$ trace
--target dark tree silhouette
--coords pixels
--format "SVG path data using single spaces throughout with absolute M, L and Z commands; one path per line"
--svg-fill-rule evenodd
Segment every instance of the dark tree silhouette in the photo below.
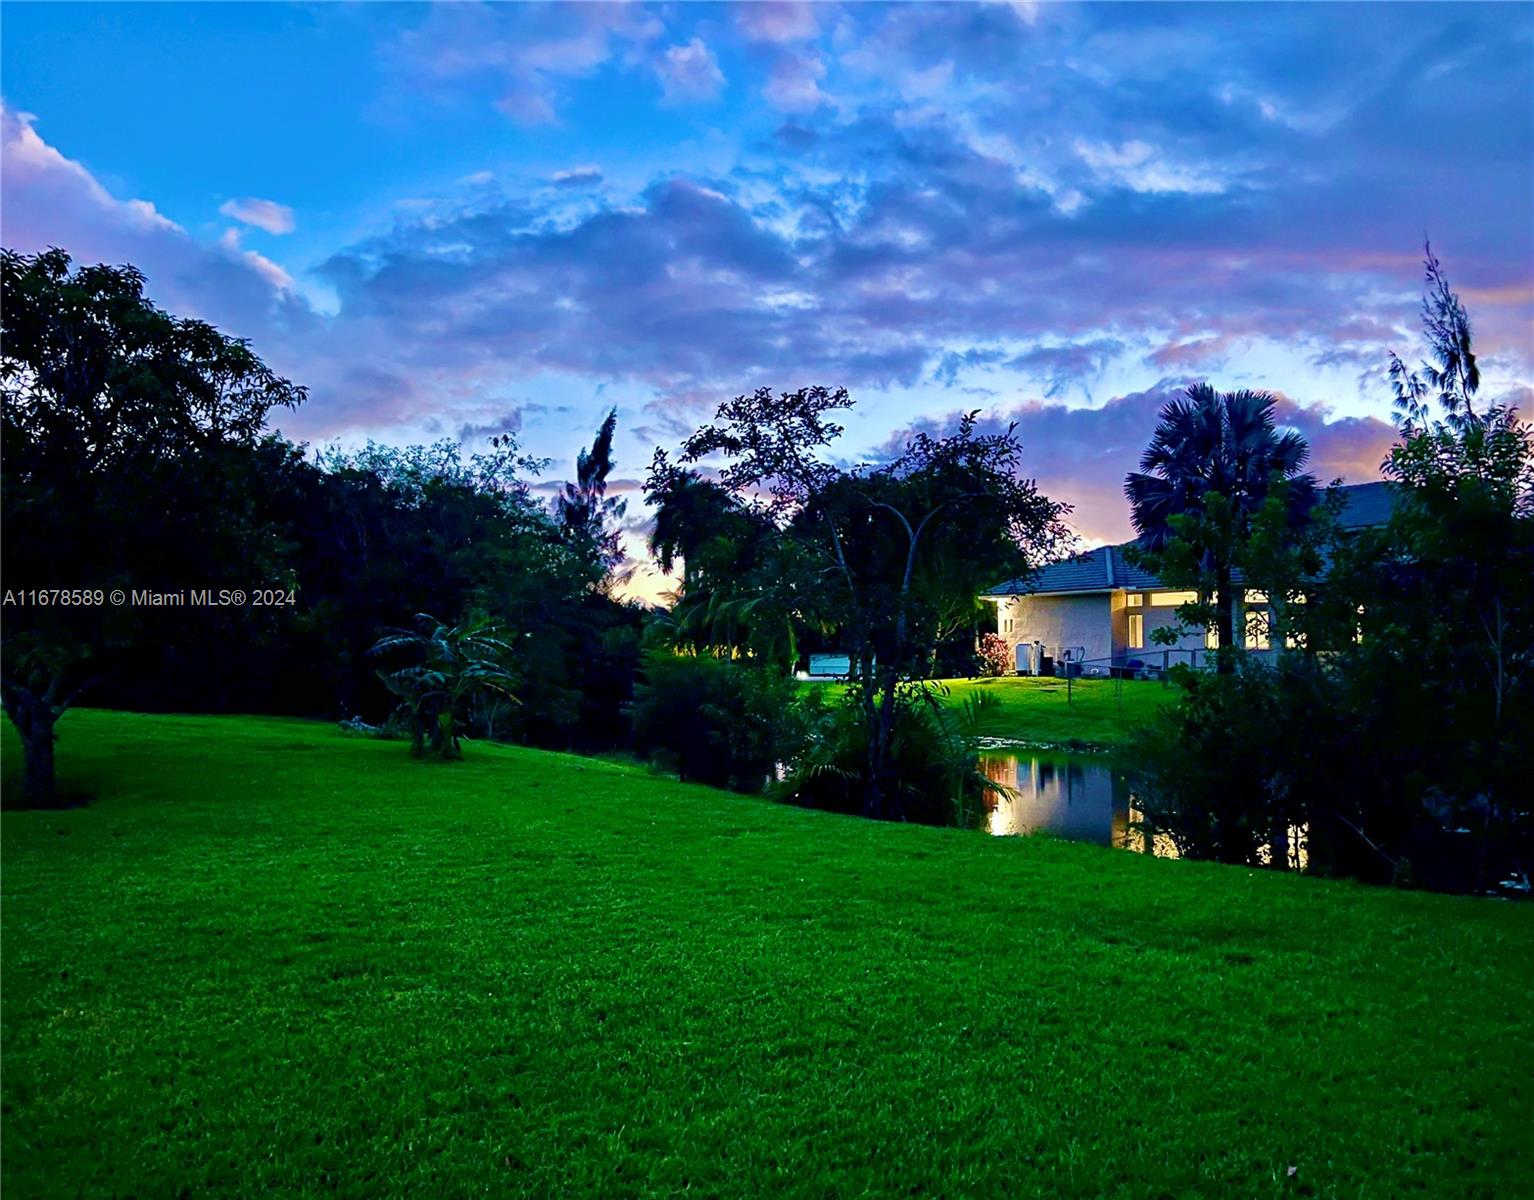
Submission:
M 1243 390 L 1224 394 L 1203 381 L 1188 388 L 1186 395 L 1163 406 L 1156 430 L 1140 461 L 1141 471 L 1128 475 L 1124 488 L 1143 550 L 1157 554 L 1177 535 L 1175 517 L 1205 515 L 1210 496 L 1222 497 L 1221 516 L 1232 526 L 1223 537 L 1209 537 L 1199 548 L 1203 568 L 1213 577 L 1217 597 L 1215 623 L 1221 648 L 1234 646 L 1238 597 L 1232 581 L 1234 548 L 1250 530 L 1251 517 L 1262 507 L 1274 479 L 1286 480 L 1292 519 L 1298 524 L 1316 502 L 1316 479 L 1301 472 L 1310 451 L 1299 432 L 1278 429 L 1274 417 L 1275 397 L 1265 392 Z M 1232 669 L 1229 654 L 1219 655 L 1219 670 Z
M 1480 374 L 1473 348 L 1469 317 L 1457 294 L 1453 292 L 1429 243 L 1424 244 L 1424 270 L 1427 286 L 1421 310 L 1432 362 L 1423 362 L 1420 373 L 1411 371 L 1394 351 L 1390 356 L 1389 374 L 1395 396 L 1395 407 L 1404 428 L 1408 433 L 1430 422 L 1431 400 L 1436 399 L 1444 412 L 1444 423 L 1456 433 L 1464 434 L 1486 419 L 1487 413 L 1476 414 L 1473 401 L 1480 384 Z
M 113 592 L 217 585 L 237 570 L 242 582 L 275 579 L 276 535 L 243 491 L 269 410 L 301 403 L 305 391 L 271 372 L 245 343 L 198 321 L 176 319 L 145 298 L 143 275 L 131 266 L 72 266 L 68 253 L 52 248 L 30 257 L 4 250 L 1 266 L 0 438 L 4 467 L 3 516 L 7 589 L 32 598 L 7 608 L 1 698 L 22 736 L 26 761 L 26 801 L 39 807 L 54 803 L 53 747 L 56 722 L 70 703 L 133 650 L 172 642 L 184 621 L 137 605 L 106 602 Z M 62 588 L 70 602 L 53 601 Z
M 834 628 L 848 657 L 867 750 L 859 785 L 866 815 L 899 819 L 907 816 L 897 770 L 899 718 L 925 695 L 918 682 L 927 676 L 938 631 L 958 600 L 970 604 L 996 578 L 1024 574 L 1064 543 L 1063 506 L 1042 495 L 1021 473 L 1021 447 L 1013 428 L 998 434 L 980 433 L 973 412 L 947 437 L 913 434 L 900 454 L 882 465 L 845 467 L 832 461 L 827 450 L 843 430 L 831 417 L 853 404 L 845 389 L 813 387 L 776 395 L 765 387 L 721 404 L 714 420 L 683 443 L 682 464 L 719 461 L 718 481 L 736 512 L 750 514 L 751 550 L 710 581 L 715 609 L 729 608 L 743 617 L 755 652 L 771 658 L 778 652 L 784 627 Z M 682 467 L 657 452 L 646 491 L 652 497 L 700 496 Z
M 596 433 L 591 448 L 578 454 L 576 480 L 565 484 L 563 494 L 555 501 L 556 516 L 566 536 L 601 566 L 604 582 L 619 567 L 624 557 L 618 525 L 626 510 L 626 501 L 606 496 L 609 475 L 613 468 L 612 447 L 616 426 L 616 408 L 609 412 Z

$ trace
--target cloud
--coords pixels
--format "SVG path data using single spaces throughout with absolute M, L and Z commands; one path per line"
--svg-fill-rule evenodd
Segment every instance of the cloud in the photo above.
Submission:
M 1119 340 L 1107 336 L 1075 343 L 1042 346 L 1026 351 L 1007 360 L 1007 367 L 1031 376 L 1048 380 L 1044 395 L 1053 398 L 1078 389 L 1086 399 L 1091 400 L 1091 385 L 1127 347 Z
M 664 33 L 662 20 L 642 6 L 623 3 L 597 3 L 562 5 L 503 5 L 462 3 L 432 7 L 425 21 L 394 39 L 388 57 L 412 83 L 431 93 L 450 83 L 480 87 L 494 94 L 496 106 L 515 122 L 532 125 L 558 122 L 557 100 L 567 82 L 589 76 L 611 62 L 638 61 L 637 53 Z
M 1223 366 L 1227 360 L 1233 340 L 1229 335 L 1209 334 L 1165 344 L 1145 356 L 1144 362 L 1148 365 L 1163 369 L 1176 368 L 1208 369 Z
M 131 263 L 147 273 L 152 298 L 178 315 L 199 317 L 241 335 L 259 337 L 282 331 L 285 336 L 313 326 L 314 314 L 292 289 L 289 274 L 268 258 L 241 248 L 237 231 L 230 229 L 212 246 L 198 241 L 145 200 L 118 200 L 80 163 L 63 155 L 38 134 L 35 118 L 0 103 L 0 155 L 7 247 L 28 254 L 56 245 L 68 250 L 77 263 Z
M 714 54 L 700 38 L 694 37 L 688 43 L 671 46 L 656 60 L 655 68 L 662 85 L 665 99 L 672 103 L 713 99 L 725 85 L 725 77 Z
M 1076 152 L 1100 179 L 1144 193 L 1179 193 L 1198 194 L 1223 192 L 1226 186 L 1212 171 L 1169 161 L 1145 141 L 1133 139 L 1117 145 L 1078 138 L 1075 143 Z
M 559 188 L 573 189 L 596 186 L 603 181 L 604 174 L 596 164 L 586 164 L 556 172 L 549 178 L 553 185 Z
M 282 235 L 292 233 L 295 227 L 294 211 L 291 207 L 268 200 L 250 197 L 226 200 L 219 208 L 220 213 L 244 224 L 258 228 L 274 235 Z
M 763 97 L 781 110 L 796 113 L 812 112 L 827 103 L 829 99 L 819 86 L 819 81 L 825 78 L 826 68 L 820 57 L 814 54 L 783 53 L 774 63 L 768 80 L 762 90 Z
M 804 0 L 785 0 L 785 2 L 746 2 L 735 4 L 734 10 L 738 26 L 748 39 L 759 42 L 782 43 L 811 40 L 817 36 L 819 28 L 814 4 Z
M 280 291 L 287 291 L 292 289 L 294 285 L 291 276 L 276 263 L 255 251 L 246 250 L 241 247 L 241 235 L 238 229 L 231 227 L 225 231 L 219 240 L 220 247 L 233 256 L 237 256 L 245 262 L 263 278 Z
M 159 213 L 151 202 L 140 200 L 117 201 L 81 164 L 62 155 L 36 133 L 36 115 L 19 112 L 0 101 L 0 126 L 8 192 L 6 240 L 10 248 L 43 242 L 36 230 L 59 214 L 50 210 L 50 202 L 62 202 L 70 214 L 93 214 L 143 235 L 184 233 L 181 227 Z
M 1392 8 L 1399 36 L 1381 43 L 1363 36 L 1370 16 L 1342 6 L 1203 8 L 1198 22 L 1170 22 L 1152 6 L 1043 6 L 1022 17 L 1004 5 L 949 4 L 707 10 L 700 7 L 451 5 L 410 12 L 389 51 L 399 94 L 434 123 L 459 102 L 569 128 L 529 134 L 526 174 L 504 169 L 501 185 L 375 215 L 374 234 L 326 248 L 312 275 L 253 254 L 234 237 L 206 243 L 144 201 L 121 199 L 38 137 L 30 120 L 7 112 L 4 193 L 7 240 L 24 249 L 59 242 L 82 259 L 136 262 L 158 302 L 250 337 L 273 365 L 314 386 L 295 429 L 334 432 L 477 428 L 499 415 L 499 397 L 563 389 L 562 400 L 611 384 L 640 418 L 628 435 L 669 439 L 720 398 L 760 385 L 847 384 L 862 398 L 859 435 L 868 440 L 967 394 L 1040 403 L 1064 429 L 1080 401 L 1137 395 L 1149 380 L 1218 373 L 1218 386 L 1270 386 L 1366 412 L 1359 385 L 1385 410 L 1377 372 L 1389 349 L 1418 358 L 1419 239 L 1426 228 L 1470 306 L 1491 392 L 1530 383 L 1534 229 L 1524 218 L 1534 192 L 1534 21 L 1520 7 Z M 730 110 L 729 128 L 677 143 L 675 114 L 647 124 L 661 65 L 676 66 L 678 86 L 706 90 L 722 60 L 735 90 L 767 101 Z M 617 182 L 595 165 L 549 166 L 599 156 L 584 114 L 629 109 Z M 1422 78 L 1447 43 L 1477 89 L 1424 88 Z M 311 312 L 300 292 L 315 276 L 335 292 L 334 315 Z M 1107 426 L 1099 416 L 1080 442 L 1088 459 Z M 1335 416 L 1317 440 L 1338 446 L 1346 428 Z M 576 437 L 547 420 L 539 436 Z
M 528 406 L 514 405 L 475 421 L 463 422 L 456 431 L 456 440 L 466 445 L 507 434 L 517 434 L 522 430 L 524 415 L 529 409 L 540 409 L 544 406 L 534 405 Z
M 1138 460 L 1153 432 L 1160 407 L 1183 392 L 1186 381 L 1169 377 L 1144 390 L 1120 395 L 1095 408 L 1078 408 L 1032 400 L 983 412 L 981 432 L 1002 432 L 1014 423 L 1023 447 L 1023 468 L 1045 494 L 1073 505 L 1070 525 L 1088 542 L 1123 542 L 1134 535 L 1122 489 L 1125 475 L 1138 468 Z M 1394 427 L 1380 418 L 1338 418 L 1324 405 L 1304 405 L 1281 395 L 1276 412 L 1278 423 L 1303 433 L 1312 450 L 1308 468 L 1325 483 L 1338 476 L 1353 484 L 1379 479 L 1379 466 L 1396 437 Z M 938 435 L 957 426 L 958 411 L 924 418 L 892 436 L 881 449 L 881 455 L 893 455 L 915 431 Z

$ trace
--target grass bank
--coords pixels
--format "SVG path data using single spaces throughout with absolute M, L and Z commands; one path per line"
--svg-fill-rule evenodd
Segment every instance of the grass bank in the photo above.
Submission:
M 512 748 L 471 746 L 462 764 L 413 763 L 401 744 L 345 739 L 328 726 L 269 719 L 148 717 L 83 711 L 62 723 L 61 762 L 73 785 L 98 795 L 90 808 L 3 815 L 3 1193 L 29 1195 L 765 1195 L 1509 1197 L 1533 1191 L 1530 990 L 1534 985 L 1534 906 L 1367 889 L 1053 842 L 869 823 L 676 784 L 627 766 Z
M 994 696 L 998 705 L 997 732 L 1003 736 L 1038 745 L 1108 749 L 1121 745 L 1173 695 L 1172 689 L 1155 682 L 1078 679 L 1068 684 L 1065 679 L 1033 677 L 942 680 L 950 703 L 960 703 L 969 695 L 982 692 Z M 840 690 L 841 683 L 808 683 L 807 687 Z

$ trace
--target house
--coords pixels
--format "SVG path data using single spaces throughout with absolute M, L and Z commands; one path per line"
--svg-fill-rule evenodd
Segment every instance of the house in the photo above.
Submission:
M 1024 674 L 1068 673 L 1090 675 L 1137 674 L 1162 670 L 1178 662 L 1201 665 L 1214 643 L 1214 633 L 1197 632 L 1167 647 L 1152 638 L 1155 629 L 1177 624 L 1177 607 L 1197 599 L 1196 594 L 1166 588 L 1156 576 L 1129 563 L 1124 553 L 1134 542 L 1102 547 L 1047 565 L 1027 579 L 1011 581 L 990 590 L 982 598 L 996 605 L 996 632 L 1014 648 L 1016 669 Z M 1391 483 L 1377 482 L 1343 487 L 1342 527 L 1357 529 L 1385 524 L 1391 513 Z M 1244 594 L 1241 626 L 1248 651 L 1270 653 L 1265 596 L 1249 590 Z

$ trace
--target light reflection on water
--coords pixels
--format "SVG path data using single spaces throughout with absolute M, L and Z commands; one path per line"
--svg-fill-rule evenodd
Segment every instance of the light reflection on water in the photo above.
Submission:
M 1014 836 L 1045 832 L 1067 839 L 1092 842 L 1146 853 L 1146 837 L 1138 827 L 1141 819 L 1120 776 L 1104 760 L 1094 757 L 994 751 L 981 755 L 981 766 L 987 776 L 1010 790 L 1008 795 L 990 795 L 983 825 L 994 836 Z M 1176 850 L 1167 834 L 1156 834 L 1151 851 L 1158 857 L 1176 857 Z
M 1045 832 L 1070 840 L 1087 841 L 1167 858 L 1180 856 L 1170 835 L 1157 831 L 1147 844 L 1143 815 L 1134 807 L 1134 799 L 1123 779 L 1103 758 L 1093 756 L 990 751 L 981 754 L 981 766 L 986 775 L 1010 790 L 1008 795 L 989 795 L 983 820 L 986 831 L 995 836 L 1014 836 Z M 1287 858 L 1291 869 L 1305 870 L 1308 865 L 1308 827 L 1292 825 L 1288 831 Z M 1262 846 L 1257 853 L 1258 861 L 1266 865 L 1272 851 Z

